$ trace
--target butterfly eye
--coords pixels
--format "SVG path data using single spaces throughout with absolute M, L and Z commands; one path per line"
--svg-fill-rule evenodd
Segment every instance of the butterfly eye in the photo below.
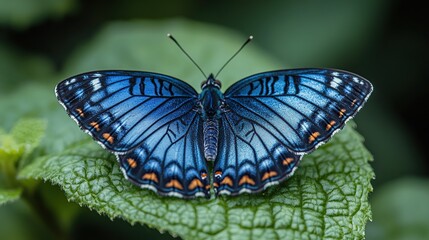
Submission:
M 205 88 L 204 87 L 207 83 L 207 81 L 205 80 L 201 82 L 201 88 Z
M 220 89 L 222 86 L 222 85 L 221 81 L 217 80 L 215 80 L 215 85 L 219 86 Z

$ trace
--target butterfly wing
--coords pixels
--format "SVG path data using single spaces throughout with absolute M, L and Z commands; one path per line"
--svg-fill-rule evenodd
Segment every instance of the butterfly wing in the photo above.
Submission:
M 59 101 L 70 115 L 84 131 L 91 135 L 99 144 L 116 155 L 126 177 L 132 182 L 144 188 L 149 188 L 163 195 L 173 195 L 181 197 L 192 197 L 200 195 L 209 196 L 206 187 L 209 181 L 206 177 L 207 168 L 198 143 L 201 133 L 201 128 L 197 112 L 193 110 L 197 100 L 197 94 L 191 86 L 180 80 L 161 74 L 145 72 L 121 71 L 101 71 L 82 74 L 65 80 L 57 85 L 55 90 Z
M 220 141 L 219 156 L 214 168 L 215 173 L 214 184 L 218 194 L 238 194 L 242 192 L 255 192 L 263 190 L 268 186 L 279 182 L 293 174 L 303 154 L 310 152 L 330 139 L 332 135 L 344 126 L 346 122 L 356 114 L 366 101 L 372 91 L 372 85 L 362 77 L 344 71 L 324 69 L 297 69 L 268 72 L 257 74 L 246 78 L 232 85 L 225 93 L 226 112 L 222 114 L 221 123 L 223 130 L 220 134 Z

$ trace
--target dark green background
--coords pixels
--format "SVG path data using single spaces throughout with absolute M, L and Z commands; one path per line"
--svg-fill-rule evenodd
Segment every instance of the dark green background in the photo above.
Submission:
M 410 196 L 416 192 L 429 190 L 427 180 L 429 174 L 428 159 L 429 129 L 426 115 L 429 86 L 428 56 L 429 52 L 429 23 L 426 10 L 418 1 L 363 0 L 359 1 L 233 1 L 166 1 L 82 1 L 64 0 L 55 2 L 47 0 L 26 0 L 12 1 L 0 0 L 0 94 L 12 93 L 27 81 L 36 81 L 27 75 L 43 72 L 58 73 L 64 70 L 70 55 L 94 37 L 102 27 L 113 21 L 130 21 L 138 19 L 161 20 L 175 18 L 183 18 L 220 25 L 242 34 L 244 39 L 251 33 L 255 38 L 253 43 L 284 63 L 284 68 L 319 67 L 339 68 L 357 73 L 369 79 L 374 84 L 374 92 L 368 103 L 356 119 L 358 130 L 366 139 L 366 145 L 373 154 L 375 161 L 371 163 L 377 176 L 373 183 L 375 189 L 372 195 L 374 220 L 368 227 L 368 238 L 384 238 L 388 236 L 415 236 L 419 238 L 428 234 L 427 224 L 413 230 L 417 216 L 404 223 L 391 219 L 406 219 L 405 215 L 417 209 L 411 208 L 402 215 L 395 204 L 389 208 L 390 197 L 404 196 L 398 207 L 406 209 L 419 199 Z M 160 235 L 154 230 L 139 226 L 132 227 L 120 220 L 111 221 L 93 212 L 82 210 L 73 223 L 73 238 L 87 237 L 110 238 L 117 236 L 146 236 L 152 238 L 168 238 L 166 234 Z M 6 221 L 19 232 L 22 227 L 30 227 L 41 236 L 50 236 L 46 229 L 25 205 L 19 203 L 6 213 L 13 218 Z M 0 112 L 0 127 L 9 128 L 2 123 L 2 116 L 9 113 Z M 52 187 L 44 187 L 46 191 L 59 191 Z M 403 189 L 416 189 L 412 194 Z M 187 42 L 181 42 L 186 49 Z M 45 80 L 38 79 L 41 85 Z M 141 70 L 146 70 L 142 64 Z

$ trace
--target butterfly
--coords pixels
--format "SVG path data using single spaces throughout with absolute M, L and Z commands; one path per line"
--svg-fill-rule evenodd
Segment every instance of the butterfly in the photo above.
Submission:
M 104 148 L 116 155 L 125 178 L 142 188 L 150 189 L 163 196 L 174 196 L 182 198 L 209 197 L 213 188 L 215 194 L 234 195 L 259 192 L 292 176 L 304 155 L 311 152 L 327 141 L 337 132 L 360 110 L 372 92 L 372 84 L 362 77 L 346 71 L 330 69 L 307 68 L 262 72 L 245 78 L 230 86 L 225 92 L 221 92 L 221 83 L 212 73 L 202 82 L 200 93 L 184 81 L 164 74 L 139 71 L 93 71 L 73 76 L 59 83 L 55 89 L 57 98 L 72 119 L 87 133 Z

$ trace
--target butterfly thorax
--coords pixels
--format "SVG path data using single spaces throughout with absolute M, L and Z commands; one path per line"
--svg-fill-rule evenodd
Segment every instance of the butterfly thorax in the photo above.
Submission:
M 204 120 L 211 119 L 219 119 L 221 112 L 221 108 L 223 104 L 224 99 L 223 94 L 220 89 L 220 82 L 214 79 L 213 75 L 210 75 L 208 79 L 202 83 L 202 91 L 199 96 L 200 108 L 201 116 Z
M 202 91 L 199 97 L 199 104 L 200 102 L 199 110 L 203 123 L 204 152 L 205 157 L 208 161 L 212 161 L 216 159 L 217 154 L 218 150 L 219 120 L 222 113 L 222 108 L 224 104 L 224 99 L 223 94 L 220 89 L 221 85 L 219 81 L 214 79 L 213 75 L 210 75 L 208 79 L 202 83 Z

